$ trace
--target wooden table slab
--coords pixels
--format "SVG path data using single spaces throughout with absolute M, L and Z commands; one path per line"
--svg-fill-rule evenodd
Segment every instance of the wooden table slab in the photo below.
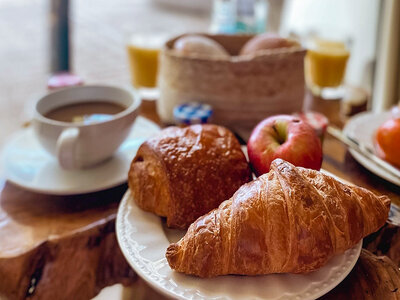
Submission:
M 48 196 L 25 191 L 9 183 L 3 184 L 0 196 L 0 298 L 17 299 L 89 299 L 96 295 L 103 287 L 118 283 L 131 284 L 137 276 L 127 264 L 117 244 L 115 234 L 115 216 L 119 201 L 128 186 L 124 185 L 106 191 L 92 194 L 65 197 L 59 196 Z

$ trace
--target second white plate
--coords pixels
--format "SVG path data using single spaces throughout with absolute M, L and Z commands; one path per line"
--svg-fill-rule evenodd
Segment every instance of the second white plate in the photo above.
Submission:
M 239 299 L 300 300 L 315 299 L 325 294 L 342 281 L 353 268 L 360 254 L 362 242 L 340 255 L 334 257 L 324 266 L 315 272 L 305 275 L 283 274 L 274 274 L 262 276 L 221 276 L 209 279 L 202 279 L 197 277 L 184 275 L 171 270 L 165 258 L 165 252 L 170 243 L 178 241 L 184 235 L 184 231 L 168 229 L 162 219 L 155 215 L 142 210 L 135 204 L 129 189 L 120 204 L 117 216 L 116 227 L 117 239 L 124 255 L 129 263 L 137 273 L 153 287 L 160 292 L 170 297 L 181 299 Z
M 373 149 L 373 139 L 375 132 L 380 125 L 391 117 L 391 112 L 386 112 L 377 114 L 370 112 L 362 113 L 350 119 L 344 128 L 343 133 L 351 137 L 355 137 L 356 139 L 364 144 L 371 149 Z M 376 175 L 396 185 L 400 186 L 400 180 L 395 177 L 378 166 L 357 152 L 351 149 L 348 150 L 354 158 L 363 166 L 370 171 Z

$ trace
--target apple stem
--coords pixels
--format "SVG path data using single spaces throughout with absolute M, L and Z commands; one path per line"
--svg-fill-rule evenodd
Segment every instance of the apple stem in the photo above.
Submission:
M 273 129 L 276 134 L 278 143 L 281 145 L 285 142 L 286 138 L 286 136 L 281 136 L 281 135 L 277 127 L 277 124 L 274 124 L 272 127 Z

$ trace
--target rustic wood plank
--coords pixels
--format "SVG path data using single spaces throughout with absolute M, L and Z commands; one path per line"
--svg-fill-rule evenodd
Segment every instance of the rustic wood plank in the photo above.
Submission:
M 400 272 L 397 266 L 387 257 L 377 257 L 370 252 L 364 249 L 363 248 L 360 257 L 354 268 L 344 281 L 340 283 L 337 287 L 327 294 L 320 298 L 322 300 L 328 300 L 332 299 L 339 300 L 355 299 L 359 300 L 363 299 L 373 300 L 380 299 L 391 300 L 400 299 Z
M 96 295 L 103 287 L 118 283 L 130 284 L 136 280 L 136 275 L 128 265 L 117 244 L 115 233 L 115 220 L 118 203 L 127 187 L 123 185 L 103 192 L 67 197 L 42 195 L 25 191 L 8 183 L 3 186 L 0 196 L 0 297 L 12 299 L 89 299 Z

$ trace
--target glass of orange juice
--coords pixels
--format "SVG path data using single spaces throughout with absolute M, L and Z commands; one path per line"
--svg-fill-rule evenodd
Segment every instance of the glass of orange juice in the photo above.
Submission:
M 345 73 L 347 63 L 350 53 L 345 43 L 341 41 L 337 41 L 315 38 L 309 45 L 306 57 L 305 58 L 305 75 L 307 85 L 314 94 L 325 99 L 337 99 L 343 97 L 344 90 L 342 85 Z
M 129 37 L 126 47 L 128 56 L 132 84 L 139 92 L 144 99 L 158 99 L 157 78 L 159 59 L 159 54 L 164 44 L 167 40 L 169 36 L 165 34 L 152 34 L 134 34 Z

